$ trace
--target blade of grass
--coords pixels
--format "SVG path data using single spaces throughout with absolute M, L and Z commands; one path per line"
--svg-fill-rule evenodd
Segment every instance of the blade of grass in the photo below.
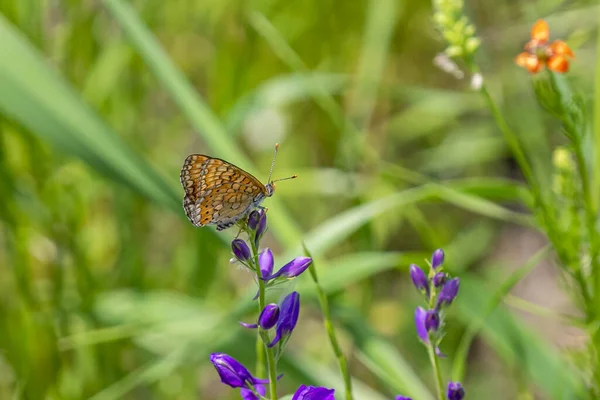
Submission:
M 548 255 L 549 247 L 545 247 L 532 256 L 522 267 L 516 269 L 498 288 L 491 297 L 488 304 L 480 318 L 472 322 L 464 333 L 453 359 L 452 375 L 453 379 L 462 382 L 465 375 L 465 368 L 467 364 L 467 358 L 472 341 L 480 331 L 484 322 L 495 309 L 501 304 L 503 299 L 514 287 L 519 282 L 526 276 Z
M 370 122 L 372 113 L 376 102 L 381 76 L 385 67 L 389 46 L 399 15 L 396 8 L 400 3 L 393 0 L 370 0 L 367 11 L 365 28 L 362 43 L 362 48 L 358 68 L 353 80 L 355 84 L 351 91 L 353 94 L 348 111 L 349 118 L 359 131 L 359 135 L 364 136 Z M 355 144 L 362 142 L 356 140 L 352 131 L 345 129 L 338 150 L 338 155 L 349 161 L 353 159 L 355 163 L 362 158 L 363 147 Z
M 593 143 L 593 160 L 592 189 L 593 205 L 595 210 L 599 210 L 600 184 L 600 30 L 597 30 L 597 44 L 595 76 L 594 93 L 593 120 L 593 133 L 592 137 Z M 597 19 L 600 19 L 600 8 L 596 9 Z

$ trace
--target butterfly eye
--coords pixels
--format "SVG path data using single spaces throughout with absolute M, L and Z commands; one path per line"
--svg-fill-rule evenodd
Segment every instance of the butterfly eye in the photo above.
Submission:
M 275 185 L 274 183 L 270 183 L 266 185 L 267 192 L 267 196 L 269 197 L 272 196 L 275 190 Z

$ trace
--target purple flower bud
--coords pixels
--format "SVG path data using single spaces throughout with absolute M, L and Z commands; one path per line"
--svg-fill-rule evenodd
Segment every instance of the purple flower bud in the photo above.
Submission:
M 260 211 L 260 216 L 258 224 L 256 229 L 255 240 L 256 246 L 258 247 L 259 242 L 266 230 L 267 224 L 267 219 L 266 212 L 263 210 Z
M 416 264 L 410 264 L 410 276 L 412 280 L 415 287 L 420 291 L 425 293 L 428 298 L 429 296 L 429 283 L 427 277 L 423 271 Z
M 240 388 L 244 387 L 248 388 L 252 385 L 259 384 L 268 383 L 268 380 L 263 380 L 253 377 L 249 371 L 238 361 L 226 354 L 222 353 L 214 353 L 210 355 L 210 361 L 214 366 L 218 373 L 223 383 L 233 388 Z
M 271 275 L 273 270 L 274 265 L 274 261 L 273 254 L 269 248 L 267 248 L 259 254 L 258 260 L 261 272 L 261 277 L 266 277 Z
M 447 280 L 447 274 L 443 272 L 437 272 L 432 279 L 432 280 L 434 287 L 438 288 L 442 286 Z
M 266 330 L 270 329 L 275 326 L 279 318 L 280 312 L 279 306 L 274 303 L 270 303 L 265 306 L 261 313 L 259 317 L 258 324 L 262 329 Z
M 431 266 L 434 269 L 436 269 L 442 265 L 444 261 L 444 257 L 445 255 L 443 250 L 442 249 L 438 249 L 434 251 L 432 255 Z
M 243 400 L 260 400 L 260 398 L 255 395 L 250 389 L 246 388 L 242 388 L 240 392 L 242 399 Z M 258 384 L 254 387 L 256 391 L 256 392 L 260 394 L 261 396 L 265 396 L 266 394 L 266 389 L 262 384 Z
M 421 307 L 417 307 L 415 311 L 415 325 L 418 337 L 421 341 L 425 343 L 429 343 L 428 332 L 425 323 L 427 316 L 427 311 Z
M 459 278 L 453 278 L 445 283 L 440 292 L 437 301 L 436 309 L 437 307 L 438 309 L 443 306 L 447 306 L 451 304 L 457 295 L 459 288 Z
M 311 386 L 301 385 L 294 394 L 292 400 L 335 400 L 334 394 L 335 390 L 322 387 L 315 387 Z
M 399 395 L 395 397 L 395 400 L 412 400 L 412 398 L 405 396 Z
M 241 322 L 238 323 L 246 328 L 251 329 L 255 329 L 259 327 L 265 330 L 271 329 L 277 323 L 280 313 L 279 306 L 274 303 L 270 303 L 264 307 L 258 319 L 258 323 L 252 324 Z
M 232 245 L 232 250 L 236 258 L 241 261 L 246 261 L 250 259 L 251 255 L 250 250 L 246 243 L 241 239 L 234 239 L 232 242 L 231 247 Z
M 254 210 L 249 214 L 247 222 L 247 226 L 252 230 L 256 230 L 257 227 L 259 223 L 260 218 L 260 214 L 258 211 Z
M 417 333 L 421 341 L 428 345 L 429 341 L 429 332 L 435 332 L 438 330 L 440 323 L 440 318 L 438 312 L 435 310 L 426 310 L 422 307 L 418 307 L 415 311 L 415 325 Z
M 462 400 L 465 396 L 465 392 L 463 387 L 462 387 L 461 383 L 457 382 L 450 382 L 448 383 L 447 394 L 447 399 L 450 400 Z
M 292 332 L 296 325 L 299 316 L 300 304 L 300 296 L 298 292 L 294 291 L 286 296 L 282 302 L 280 309 L 280 314 L 276 326 L 276 334 L 272 342 L 267 347 L 273 347 L 281 340 L 285 342 Z
M 285 265 L 279 270 L 275 274 L 262 278 L 264 280 L 272 280 L 277 278 L 282 277 L 289 279 L 299 276 L 302 273 L 309 267 L 312 262 L 312 259 L 308 257 L 297 257 Z
M 440 323 L 440 318 L 438 312 L 435 310 L 428 310 L 425 319 L 425 327 L 428 333 L 429 332 L 435 332 L 438 330 Z

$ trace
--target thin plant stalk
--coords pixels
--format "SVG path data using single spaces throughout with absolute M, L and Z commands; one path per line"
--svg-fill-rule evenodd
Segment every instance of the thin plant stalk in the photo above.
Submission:
M 433 369 L 437 392 L 439 400 L 444 400 L 444 392 L 443 381 L 439 365 L 439 361 L 435 351 L 435 346 L 430 337 L 429 343 L 427 346 L 429 358 Z
M 271 400 L 277 400 L 277 375 L 275 359 L 272 348 L 268 347 L 268 334 L 261 334 L 261 329 L 259 326 L 258 330 L 257 341 L 261 341 L 264 348 L 264 352 L 259 349 L 259 345 L 257 342 L 257 370 L 263 368 L 264 364 L 264 353 L 266 353 L 267 363 L 267 369 L 269 380 L 269 390 Z M 260 267 L 258 261 L 258 251 L 255 240 L 250 239 L 252 253 L 252 263 L 257 275 L 259 279 L 257 279 L 259 288 L 258 309 L 259 315 L 266 305 L 265 297 L 266 291 L 264 280 L 260 279 L 261 273 Z M 259 359 L 261 360 L 259 365 Z
M 309 267 L 310 274 L 315 286 L 323 316 L 324 325 L 333 351 L 336 357 L 344 381 L 345 389 L 345 400 L 353 400 L 352 389 L 352 385 L 351 376 L 348 369 L 347 362 L 337 338 L 334 325 L 331 316 L 327 296 L 325 292 L 319 283 L 314 260 Z M 304 249 L 306 255 L 312 258 L 305 246 Z

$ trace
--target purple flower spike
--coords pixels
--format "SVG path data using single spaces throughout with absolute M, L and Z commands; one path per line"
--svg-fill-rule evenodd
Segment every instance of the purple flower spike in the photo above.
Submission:
M 294 394 L 292 400 L 335 400 L 334 394 L 336 390 L 323 387 L 315 387 L 311 386 L 301 385 Z
M 465 393 L 464 389 L 461 384 L 462 383 L 456 382 L 449 382 L 448 385 L 447 392 L 447 396 L 448 400 L 461 400 L 465 397 Z
M 399 395 L 395 397 L 395 400 L 412 400 L 412 398 L 405 396 Z
M 251 256 L 250 250 L 246 243 L 243 240 L 239 239 L 234 239 L 231 244 L 233 253 L 238 260 L 243 262 L 249 260 Z
M 271 275 L 273 270 L 274 265 L 274 261 L 273 254 L 269 248 L 267 248 L 259 254 L 258 260 L 261 272 L 261 277 L 266 277 Z
M 262 329 L 266 330 L 270 329 L 275 326 L 279 318 L 280 312 L 279 306 L 274 303 L 270 303 L 265 306 L 260 315 L 258 324 Z
M 442 286 L 447 281 L 447 277 L 446 273 L 442 272 L 437 272 L 432 279 L 432 280 L 434 287 L 438 288 Z
M 303 273 L 310 265 L 312 263 L 312 259 L 308 257 L 297 257 L 284 266 L 274 274 L 261 279 L 266 280 L 272 280 L 277 278 L 282 277 L 289 279 L 296 277 Z
M 276 325 L 276 334 L 272 342 L 267 347 L 273 347 L 281 340 L 285 341 L 291 334 L 296 325 L 299 316 L 300 304 L 300 296 L 298 292 L 294 291 L 285 297 L 281 305 L 279 318 Z
M 410 276 L 412 280 L 415 287 L 420 291 L 425 293 L 429 299 L 429 283 L 427 277 L 423 271 L 416 264 L 410 264 Z
M 447 306 L 451 304 L 457 295 L 459 288 L 459 278 L 453 278 L 445 283 L 440 292 L 437 301 L 436 309 L 437 307 L 438 309 L 443 306 Z
M 432 256 L 431 265 L 433 269 L 436 269 L 442 265 L 444 261 L 444 257 L 445 255 L 443 250 L 442 249 L 438 249 L 433 252 Z
M 246 388 L 242 388 L 240 392 L 242 399 L 243 400 L 260 400 L 260 398 L 255 395 L 250 389 Z M 259 384 L 258 383 L 255 387 L 256 392 L 260 394 L 261 396 L 265 396 L 266 394 L 266 389 L 263 385 Z
M 247 223 L 248 227 L 252 230 L 256 230 L 258 226 L 260 218 L 260 214 L 258 211 L 254 210 L 255 211 L 252 211 L 248 217 Z
M 226 354 L 222 353 L 214 353 L 210 355 L 210 361 L 214 366 L 218 373 L 223 383 L 233 388 L 240 388 L 244 387 L 248 388 L 252 385 L 268 383 L 268 380 L 263 380 L 253 377 L 249 371 L 238 361 Z

